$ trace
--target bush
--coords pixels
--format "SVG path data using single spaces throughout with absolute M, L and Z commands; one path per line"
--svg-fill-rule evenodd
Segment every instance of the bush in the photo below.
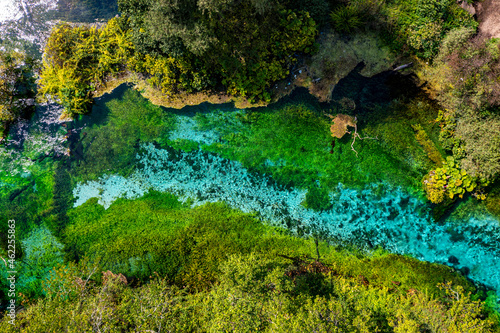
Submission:
M 444 62 L 448 56 L 460 49 L 466 44 L 470 37 L 474 36 L 475 29 L 468 27 L 460 27 L 451 30 L 447 33 L 443 39 L 440 47 L 439 52 L 435 60 L 437 62 Z
M 482 118 L 477 116 L 472 116 L 464 115 L 457 123 L 455 137 L 461 140 L 464 144 L 465 157 L 461 162 L 461 167 L 474 176 L 491 180 L 497 178 L 500 174 L 500 116 L 493 115 Z
M 410 48 L 411 52 L 424 59 L 431 59 L 438 54 L 441 42 L 446 33 L 452 29 L 463 28 L 470 28 L 475 30 L 478 24 L 469 13 L 464 10 L 453 0 L 393 0 L 388 3 L 385 11 L 390 27 L 389 29 L 390 33 L 389 40 L 394 49 L 400 51 L 402 45 L 406 45 Z
M 344 7 L 340 7 L 330 13 L 332 24 L 335 30 L 342 33 L 351 33 L 356 30 L 360 28 L 364 25 L 363 15 L 358 7 L 354 5 L 349 5 Z
M 435 204 L 442 202 L 447 195 L 452 200 L 457 194 L 459 198 L 463 198 L 464 194 L 467 192 L 471 193 L 479 199 L 484 200 L 486 197 L 480 187 L 488 184 L 484 181 L 480 181 L 477 177 L 472 177 L 468 175 L 466 170 L 462 169 L 458 169 L 453 157 L 448 157 L 447 160 L 442 167 L 430 171 L 428 175 L 423 180 L 428 199 Z
M 479 36 L 467 42 L 462 48 L 455 50 L 449 57 L 447 64 L 453 70 L 453 75 L 450 79 L 455 91 L 459 94 L 463 102 L 468 108 L 472 108 L 477 111 L 484 109 L 493 108 L 500 106 L 500 82 L 497 77 L 500 77 L 500 40 L 496 39 L 486 40 Z
M 214 285 L 208 290 L 191 294 L 180 288 L 170 285 L 166 279 L 155 277 L 148 283 L 134 289 L 117 274 L 106 272 L 108 278 L 100 283 L 94 283 L 97 272 L 70 265 L 55 272 L 51 285 L 63 287 L 53 290 L 49 297 L 29 306 L 17 315 L 15 325 L 26 330 L 41 331 L 87 330 L 136 331 L 164 328 L 170 331 L 189 332 L 195 331 L 210 332 L 220 331 L 299 332 L 323 331 L 400 332 L 418 332 L 424 330 L 436 332 L 491 332 L 493 321 L 483 319 L 483 303 L 474 299 L 462 286 L 450 282 L 440 283 L 441 295 L 435 298 L 416 288 L 404 289 L 395 285 L 390 289 L 375 285 L 362 276 L 344 276 L 338 273 L 327 264 L 300 258 L 267 256 L 259 253 L 244 254 L 230 255 L 220 266 L 219 283 Z M 6 317 L 0 321 L 0 329 L 5 330 L 13 328 Z
M 128 59 L 132 56 L 132 46 L 126 20 L 119 18 L 114 18 L 106 25 L 100 29 L 90 28 L 83 26 L 72 26 L 66 23 L 60 24 L 53 29 L 44 50 L 44 62 L 40 78 L 40 93 L 43 97 L 47 94 L 58 99 L 59 103 L 65 107 L 65 112 L 71 116 L 88 112 L 93 102 L 93 93 L 99 88 L 105 85 L 110 76 L 123 72 Z

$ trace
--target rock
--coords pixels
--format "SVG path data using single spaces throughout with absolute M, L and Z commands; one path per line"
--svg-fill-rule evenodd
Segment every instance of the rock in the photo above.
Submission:
M 458 258 L 452 255 L 452 257 L 451 255 L 448 259 L 448 262 L 451 264 L 459 264 L 459 262 Z
M 484 0 L 475 4 L 475 11 L 477 15 L 477 19 L 479 23 L 479 33 L 484 36 L 492 38 L 500 38 L 500 1 L 496 0 Z
M 332 124 L 330 129 L 331 133 L 332 136 L 341 139 L 344 135 L 344 134 L 348 133 L 348 126 L 351 127 L 356 127 L 356 119 L 351 116 L 343 114 L 339 114 L 335 117 L 328 115 L 332 120 L 333 124 Z
M 460 272 L 465 276 L 466 276 L 470 273 L 470 269 L 468 267 L 464 266 L 465 267 L 460 268 Z
M 458 1 L 459 4 L 461 8 L 462 8 L 468 12 L 472 15 L 474 15 L 476 14 L 476 10 L 472 4 L 468 4 L 467 1 L 463 0 L 464 1 Z
M 105 285 L 109 282 L 112 281 L 116 281 L 125 285 L 129 284 L 125 276 L 122 274 L 121 273 L 115 274 L 109 270 L 105 272 L 102 272 L 103 278 L 103 285 Z

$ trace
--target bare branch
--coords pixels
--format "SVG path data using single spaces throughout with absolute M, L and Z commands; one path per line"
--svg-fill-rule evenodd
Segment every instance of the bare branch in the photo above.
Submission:
M 357 131 L 357 126 L 356 122 L 357 120 L 355 116 L 355 120 L 354 124 L 355 124 L 354 128 L 355 128 L 353 136 L 353 140 L 351 144 L 351 149 L 356 153 L 356 157 L 358 157 L 358 153 L 354 148 L 354 144 L 356 140 L 356 138 L 359 138 L 361 140 L 367 139 L 378 140 L 378 138 L 377 136 L 373 138 L 374 137 L 365 136 L 367 137 L 361 137 Z

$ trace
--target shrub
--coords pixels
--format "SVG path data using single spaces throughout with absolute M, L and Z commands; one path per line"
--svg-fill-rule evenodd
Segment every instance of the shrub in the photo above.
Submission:
M 487 40 L 479 36 L 477 36 L 466 43 L 462 48 L 455 50 L 449 57 L 447 64 L 453 70 L 453 75 L 450 79 L 455 91 L 459 94 L 466 106 L 475 110 L 480 110 L 486 108 L 496 107 L 500 105 L 500 73 L 500 40 L 496 39 Z
M 363 16 L 360 10 L 357 6 L 353 5 L 349 5 L 344 7 L 340 7 L 330 13 L 330 17 L 335 30 L 342 33 L 351 33 L 356 30 L 362 27 L 364 23 Z
M 443 167 L 430 171 L 423 181 L 427 196 L 430 201 L 436 204 L 442 202 L 447 195 L 452 200 L 457 194 L 460 199 L 462 198 L 466 192 L 474 192 L 473 195 L 482 200 L 486 198 L 485 194 L 481 192 L 480 186 L 486 185 L 487 183 L 469 175 L 467 173 L 464 169 L 459 169 L 452 157 L 448 157 L 446 162 L 443 163 Z
M 450 55 L 460 49 L 466 44 L 470 37 L 472 37 L 475 32 L 475 29 L 468 27 L 460 27 L 451 30 L 447 33 L 443 39 L 437 56 L 435 61 L 444 62 L 446 57 Z
M 447 32 L 453 29 L 467 27 L 475 30 L 478 25 L 471 15 L 460 7 L 454 0 L 394 0 L 387 4 L 386 10 L 387 20 L 390 26 L 389 40 L 394 49 L 400 52 L 401 46 L 405 45 L 409 46 L 411 52 L 424 59 L 431 59 L 438 53 L 441 41 Z
M 126 20 L 119 18 L 114 18 L 106 25 L 100 29 L 90 28 L 83 26 L 72 26 L 66 23 L 60 24 L 54 28 L 45 46 L 43 67 L 40 76 L 40 93 L 43 97 L 48 94 L 56 98 L 65 108 L 66 113 L 71 116 L 88 112 L 92 103 L 93 92 L 100 87 L 105 85 L 107 79 L 111 76 L 124 71 L 128 58 L 132 56 L 132 46 Z
M 461 140 L 464 144 L 465 157 L 461 162 L 461 167 L 465 169 L 469 173 L 474 176 L 491 180 L 494 179 L 500 175 L 500 116 L 492 115 L 484 117 L 465 115 L 457 122 L 455 137 Z

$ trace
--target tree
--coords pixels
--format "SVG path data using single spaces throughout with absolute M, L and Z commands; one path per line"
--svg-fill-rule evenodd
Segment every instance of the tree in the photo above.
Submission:
M 151 77 L 151 83 L 169 94 L 179 91 L 193 92 L 222 85 L 229 94 L 243 96 L 251 101 L 260 100 L 270 101 L 270 94 L 266 91 L 273 82 L 285 78 L 297 52 L 307 53 L 313 51 L 313 43 L 317 32 L 315 23 L 306 12 L 286 9 L 282 4 L 263 0 L 256 0 L 248 2 L 212 0 L 198 1 L 177 1 L 163 0 L 159 2 L 148 0 L 123 0 L 119 2 L 121 11 L 131 20 L 132 38 L 137 52 L 144 55 L 144 62 L 136 67 L 136 70 L 147 72 Z
M 83 26 L 75 26 L 65 23 L 60 24 L 54 28 L 47 42 L 44 52 L 43 67 L 40 76 L 40 95 L 53 95 L 65 108 L 65 112 L 71 116 L 87 112 L 92 102 L 93 93 L 98 89 L 106 84 L 106 80 L 111 76 L 126 71 L 128 63 L 133 61 L 134 48 L 132 44 L 127 19 L 113 18 L 104 26 L 99 29 Z

